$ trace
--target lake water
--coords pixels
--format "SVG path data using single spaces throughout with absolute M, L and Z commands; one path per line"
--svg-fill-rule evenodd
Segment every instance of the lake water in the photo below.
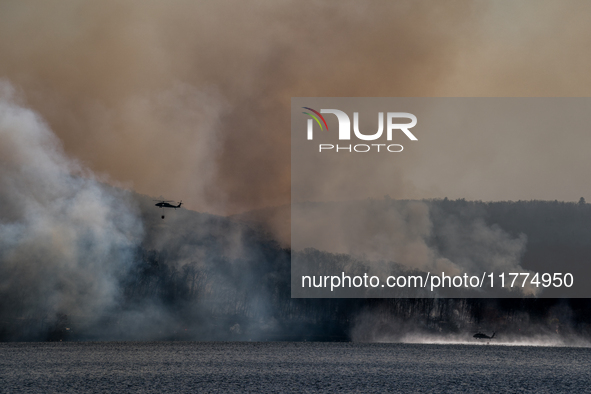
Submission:
M 245 343 L 221 342 L 69 342 L 65 343 L 0 343 L 0 393 L 27 392 L 69 392 L 73 393 L 92 392 L 116 393 L 139 392 L 147 393 L 190 392 L 311 392 L 319 391 L 340 392 L 481 392 L 500 391 L 523 392 L 591 392 L 591 349 L 566 347 L 435 344 L 384 344 L 280 342 Z

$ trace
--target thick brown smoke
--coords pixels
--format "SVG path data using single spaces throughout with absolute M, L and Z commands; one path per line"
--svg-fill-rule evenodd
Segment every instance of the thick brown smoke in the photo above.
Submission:
M 291 96 L 389 96 L 433 94 L 442 77 L 450 72 L 458 47 L 458 38 L 471 31 L 470 3 L 462 2 L 450 7 L 417 2 L 361 4 L 357 2 L 281 2 L 256 5 L 237 1 L 211 2 L 105 2 L 95 3 L 73 1 L 56 3 L 38 2 L 4 2 L 1 11 L 0 74 L 23 90 L 31 106 L 46 118 L 68 152 L 114 180 L 127 183 L 139 192 L 171 199 L 184 199 L 189 207 L 226 213 L 288 202 L 290 186 L 289 165 L 289 105 Z
M 414 1 L 381 2 L 317 1 L 244 2 L 240 1 L 150 1 L 134 2 L 112 1 L 90 2 L 70 0 L 57 2 L 37 1 L 3 1 L 0 5 L 0 75 L 21 90 L 30 107 L 40 113 L 63 142 L 67 152 L 99 172 L 144 194 L 185 201 L 189 208 L 226 214 L 289 202 L 290 183 L 289 160 L 289 105 L 291 96 L 347 96 L 588 95 L 590 90 L 587 11 L 588 2 L 529 2 L 509 3 L 461 1 L 448 2 Z

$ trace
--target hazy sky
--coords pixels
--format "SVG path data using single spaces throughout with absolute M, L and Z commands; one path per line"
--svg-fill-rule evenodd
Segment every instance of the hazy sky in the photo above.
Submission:
M 399 1 L 395 2 L 317 1 L 244 2 L 240 1 L 100 1 L 4 1 L 0 2 L 0 77 L 9 81 L 19 92 L 23 103 L 41 115 L 63 143 L 66 153 L 114 183 L 157 197 L 184 201 L 188 208 L 226 214 L 290 202 L 290 97 L 323 96 L 589 96 L 591 92 L 591 27 L 588 22 L 591 3 L 584 1 Z M 560 152 L 569 168 L 577 167 L 564 182 L 542 182 L 533 187 L 526 182 L 516 181 L 511 192 L 497 194 L 500 199 L 577 199 L 579 195 L 591 196 L 587 173 L 588 163 L 569 152 Z M 482 185 L 469 177 L 472 168 L 485 165 L 492 158 L 465 150 L 466 154 L 455 158 L 454 170 L 465 195 L 452 197 L 478 198 Z M 435 175 L 401 172 L 400 178 L 420 193 L 392 197 L 443 197 Z M 523 162 L 551 146 L 539 140 L 524 151 Z M 564 174 L 559 166 L 555 176 Z

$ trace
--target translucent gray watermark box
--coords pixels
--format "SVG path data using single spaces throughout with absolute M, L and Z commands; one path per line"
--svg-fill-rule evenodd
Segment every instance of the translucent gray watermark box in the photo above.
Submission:
M 591 259 L 591 207 L 584 198 L 591 195 L 591 98 L 291 98 L 291 197 L 292 297 L 336 298 L 351 297 L 504 297 L 591 297 L 589 278 Z

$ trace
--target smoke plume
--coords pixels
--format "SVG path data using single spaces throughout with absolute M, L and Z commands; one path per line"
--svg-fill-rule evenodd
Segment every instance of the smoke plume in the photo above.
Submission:
M 366 200 L 350 202 L 312 203 L 294 204 L 292 210 L 292 247 L 295 252 L 311 248 L 324 252 L 357 256 L 371 268 L 371 273 L 385 280 L 391 273 L 391 267 L 385 262 L 395 262 L 408 269 L 415 269 L 425 272 L 444 272 L 448 275 L 481 275 L 485 272 L 529 272 L 522 267 L 521 261 L 526 250 L 527 236 L 522 233 L 512 236 L 497 225 L 491 225 L 485 221 L 486 210 L 476 205 L 459 201 L 452 205 L 460 210 L 454 212 L 448 205 L 447 200 L 395 201 L 387 197 L 382 200 Z M 536 294 L 540 290 L 526 286 L 525 294 Z M 315 272 L 315 262 L 306 268 Z M 345 267 L 336 267 L 333 272 L 339 272 Z
M 71 313 L 98 318 L 113 305 L 119 295 L 118 281 L 126 272 L 132 261 L 132 255 L 142 236 L 142 224 L 128 193 L 104 185 L 79 163 L 66 157 L 59 141 L 39 116 L 32 111 L 19 105 L 14 89 L 7 82 L 0 82 L 0 203 L 0 290 L 3 295 L 0 304 L 0 312 L 4 317 L 45 316 L 51 320 L 59 313 Z
M 290 181 L 289 162 L 289 105 L 291 96 L 384 96 L 431 95 L 453 67 L 454 59 L 477 20 L 466 17 L 474 10 L 470 2 L 462 1 L 444 6 L 430 2 L 408 2 L 361 4 L 354 2 L 275 2 L 258 7 L 238 1 L 208 2 L 177 1 L 165 4 L 157 1 L 143 1 L 141 6 L 111 0 L 97 4 L 72 0 L 57 4 L 5 2 L 0 7 L 0 74 L 23 90 L 28 104 L 45 118 L 62 142 L 67 153 L 83 161 L 96 172 L 108 173 L 112 179 L 132 185 L 139 193 L 185 201 L 188 208 L 224 214 L 289 202 Z
M 171 2 L 143 1 L 141 5 L 109 0 L 99 3 L 70 0 L 52 4 L 42 1 L 4 1 L 0 6 L 0 74 L 22 90 L 29 106 L 43 116 L 62 142 L 66 152 L 97 172 L 109 174 L 111 179 L 131 185 L 139 193 L 184 201 L 189 209 L 225 214 L 289 203 L 290 184 L 289 153 L 289 105 L 291 97 L 312 96 L 328 97 L 473 96 L 588 96 L 590 90 L 588 44 L 587 3 L 582 1 L 509 3 L 461 1 L 438 3 L 427 1 L 372 2 L 361 4 L 354 1 L 284 1 L 254 5 L 234 0 L 214 2 L 176 0 Z M 522 149 L 519 157 L 512 158 L 512 166 L 536 169 L 525 173 L 532 181 L 528 182 L 514 174 L 506 179 L 503 159 L 490 151 L 476 154 L 470 148 L 453 160 L 442 149 L 434 154 L 434 167 L 453 166 L 454 182 L 467 188 L 462 195 L 446 195 L 451 198 L 484 199 L 478 191 L 487 190 L 486 199 L 560 199 L 574 201 L 589 192 L 583 167 L 569 161 L 575 154 L 551 162 L 556 141 L 536 139 L 536 152 Z M 440 174 L 418 169 L 410 173 L 401 168 L 395 198 L 444 198 L 446 190 Z M 570 187 L 541 175 L 546 164 L 549 171 L 569 167 Z M 529 146 L 533 136 L 511 135 L 517 146 Z M 491 170 L 489 178 L 473 176 L 473 167 Z M 490 178 L 505 179 L 502 187 L 491 185 Z M 495 195 L 505 190 L 509 195 Z
M 129 2 L 64 0 L 60 2 L 7 0 L 0 3 L 0 77 L 8 80 L 0 86 L 0 314 L 7 316 L 70 314 L 91 316 L 92 321 L 118 307 L 120 299 L 173 299 L 183 290 L 200 299 L 191 310 L 193 322 L 207 321 L 203 310 L 217 302 L 227 315 L 265 316 L 264 326 L 273 326 L 272 308 L 286 315 L 286 328 L 299 318 L 318 323 L 327 311 L 291 301 L 284 293 L 285 265 L 275 264 L 279 248 L 265 244 L 246 251 L 243 227 L 229 231 L 227 221 L 199 218 L 197 230 L 167 228 L 153 211 L 141 211 L 130 194 L 111 186 L 124 185 L 141 194 L 183 201 L 189 209 L 224 215 L 290 203 L 290 98 L 301 96 L 589 96 L 591 89 L 589 45 L 588 3 L 580 1 L 473 2 L 398 1 L 394 2 L 314 1 L 247 2 L 232 0 L 211 2 L 186 0 Z M 487 199 L 560 199 L 573 201 L 591 191 L 585 164 L 589 134 L 583 127 L 564 138 L 533 138 L 530 133 L 514 133 L 511 161 L 489 148 L 488 141 L 471 139 L 457 156 L 446 155 L 445 147 L 456 142 L 452 137 L 425 154 L 427 167 L 401 167 L 390 181 L 398 192 L 393 199 L 445 198 L 445 181 L 465 193 L 451 198 L 479 199 L 483 189 Z M 464 228 L 449 220 L 435 250 L 432 227 L 435 219 L 420 202 L 407 212 L 391 212 L 392 239 L 400 258 L 417 267 L 462 260 L 501 267 L 517 267 L 526 242 L 517 232 L 510 235 L 475 218 Z M 139 303 L 118 320 L 145 329 L 149 321 L 171 324 L 173 310 L 154 302 Z M 261 215 L 284 240 L 289 238 L 288 214 Z M 349 321 L 340 314 L 348 304 L 332 304 L 334 321 Z M 144 246 L 161 254 L 141 257 L 135 253 Z M 490 141 L 506 146 L 496 131 L 488 134 Z M 226 333 L 239 322 L 223 322 Z M 446 261 L 432 251 L 444 249 Z M 487 169 L 486 178 L 473 169 Z M 176 286 L 182 280 L 196 286 Z M 259 292 L 261 277 L 267 287 Z

